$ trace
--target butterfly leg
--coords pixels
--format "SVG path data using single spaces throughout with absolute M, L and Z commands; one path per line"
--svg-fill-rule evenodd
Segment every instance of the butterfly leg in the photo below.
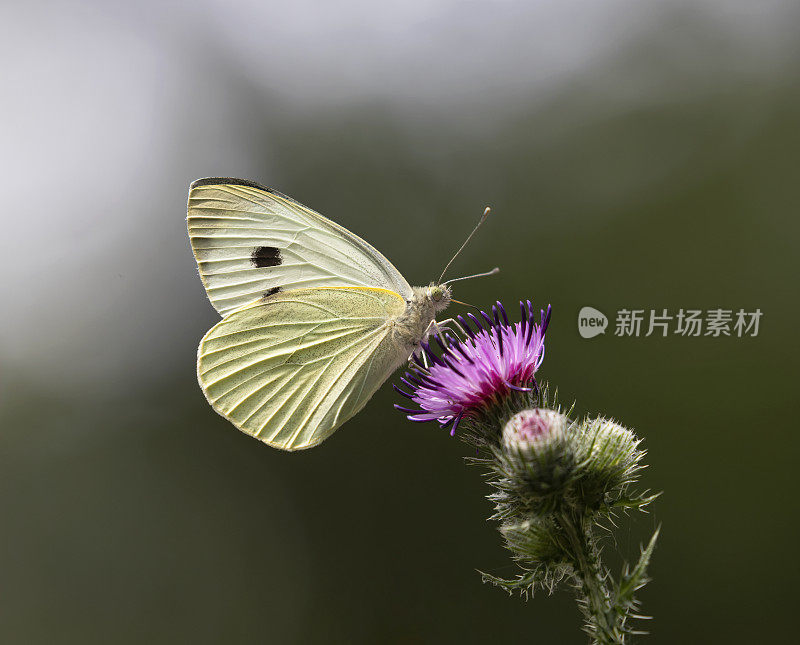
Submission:
M 455 330 L 457 329 L 463 337 L 468 336 L 462 326 L 455 320 L 451 318 L 440 321 L 432 320 L 423 337 L 422 341 L 428 341 L 431 335 L 436 334 L 444 342 L 444 331 L 449 332 L 458 338 L 458 334 Z M 420 357 L 425 369 L 429 369 L 430 365 L 426 352 L 420 351 Z M 413 353 L 408 360 L 410 365 L 414 362 Z
M 463 336 L 468 336 L 462 325 L 456 320 L 452 318 L 449 318 L 444 320 L 439 323 L 443 328 L 453 331 L 453 327 L 459 331 Z
M 454 318 L 450 318 L 440 321 L 432 321 L 431 325 L 429 328 L 427 336 L 431 334 L 430 327 L 434 328 L 437 334 L 441 337 L 442 335 L 442 331 L 447 331 L 452 333 L 458 340 L 459 336 L 455 330 L 458 330 L 463 338 L 468 337 L 463 327 Z

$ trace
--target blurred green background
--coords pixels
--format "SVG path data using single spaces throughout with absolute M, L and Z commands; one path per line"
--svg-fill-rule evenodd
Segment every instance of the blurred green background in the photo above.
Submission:
M 233 3 L 33 3 L 3 6 L 2 162 L 4 187 L 0 343 L 0 640 L 5 643 L 519 643 L 584 643 L 570 592 L 524 601 L 482 584 L 476 569 L 509 576 L 515 572 L 500 544 L 480 471 L 463 465 L 471 449 L 431 425 L 411 424 L 390 407 L 398 398 L 387 384 L 362 413 L 319 449 L 283 455 L 238 432 L 210 409 L 195 381 L 195 345 L 218 318 L 204 296 L 185 233 L 185 200 L 189 181 L 202 176 L 239 176 L 274 186 L 363 236 L 390 257 L 413 285 L 433 280 L 488 203 L 494 215 L 455 265 L 451 276 L 501 267 L 500 276 L 457 284 L 456 297 L 482 306 L 528 298 L 554 309 L 542 374 L 579 413 L 610 414 L 643 435 L 650 458 L 643 485 L 665 492 L 649 513 L 624 523 L 608 557 L 632 556 L 656 524 L 664 523 L 649 585 L 642 594 L 651 643 L 791 641 L 798 598 L 796 546 L 797 362 L 800 117 L 800 12 L 795 2 L 579 2 Z M 618 338 L 611 334 L 617 309 L 720 308 L 764 312 L 756 338 Z M 612 317 L 610 333 L 587 341 L 577 334 L 577 311 L 590 304 Z

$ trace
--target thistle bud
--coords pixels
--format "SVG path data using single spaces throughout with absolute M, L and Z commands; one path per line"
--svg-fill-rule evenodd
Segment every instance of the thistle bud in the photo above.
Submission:
M 564 501 L 564 493 L 574 476 L 576 461 L 570 439 L 570 422 L 566 416 L 554 410 L 537 408 L 524 410 L 516 414 L 505 424 L 502 434 L 502 448 L 498 448 L 498 460 L 501 465 L 504 478 L 513 497 L 521 501 L 525 510 L 537 513 L 549 513 Z
M 522 411 L 514 415 L 505 425 L 503 431 L 503 442 L 506 447 L 535 451 L 537 447 L 542 448 L 549 443 L 563 439 L 568 421 L 567 417 L 553 410 L 536 408 Z
M 581 497 L 588 508 L 597 509 L 605 504 L 612 503 L 623 497 L 627 486 L 638 479 L 638 472 L 643 467 L 640 463 L 645 453 L 637 448 L 641 441 L 630 430 L 608 419 L 599 417 L 594 419 L 586 419 L 577 427 L 574 437 L 576 451 L 581 463 L 579 478 Z

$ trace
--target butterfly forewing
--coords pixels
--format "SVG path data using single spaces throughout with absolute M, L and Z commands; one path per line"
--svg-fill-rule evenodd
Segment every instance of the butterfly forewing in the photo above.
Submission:
M 244 180 L 216 178 L 195 181 L 190 188 L 188 207 L 188 229 L 192 247 L 202 279 L 212 304 L 223 315 L 266 295 L 294 289 L 339 286 L 377 287 L 392 290 L 407 300 L 411 295 L 411 288 L 394 266 L 372 246 L 349 231 L 284 195 Z
M 273 446 L 288 450 L 307 448 L 319 443 L 360 410 L 379 387 L 407 357 L 407 350 L 392 337 L 391 322 L 405 310 L 405 300 L 390 290 L 367 288 L 317 288 L 280 292 L 231 313 L 210 330 L 202 340 L 198 352 L 198 377 L 208 399 L 215 409 L 242 430 Z

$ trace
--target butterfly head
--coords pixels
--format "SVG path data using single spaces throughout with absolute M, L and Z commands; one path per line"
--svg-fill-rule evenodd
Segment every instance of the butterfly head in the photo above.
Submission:
M 451 289 L 448 285 L 440 284 L 432 284 L 427 287 L 425 294 L 426 299 L 430 302 L 433 309 L 437 312 L 441 311 L 448 307 L 451 301 Z

